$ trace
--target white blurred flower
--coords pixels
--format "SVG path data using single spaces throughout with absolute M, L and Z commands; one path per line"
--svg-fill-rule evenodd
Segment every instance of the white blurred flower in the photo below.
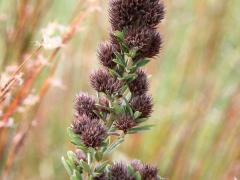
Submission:
M 3 88 L 9 80 L 10 79 L 10 75 L 8 73 L 4 72 L 0 74 L 0 88 Z
M 11 73 L 15 72 L 18 68 L 18 66 L 16 65 L 11 65 L 6 67 L 6 71 L 7 73 Z
M 42 39 L 42 43 L 37 42 L 38 45 L 42 45 L 45 49 L 53 49 L 64 46 L 63 45 L 62 34 L 66 31 L 66 27 L 55 22 L 48 24 L 48 26 L 41 31 L 43 40 Z
M 8 128 L 13 127 L 14 123 L 14 119 L 12 118 L 8 118 L 10 119 L 6 122 L 0 121 L 0 128 Z
M 48 60 L 42 55 L 39 55 L 37 59 L 37 62 L 41 64 L 42 65 L 46 66 L 50 66 L 50 64 Z
M 31 106 L 36 104 L 39 100 L 39 96 L 31 94 L 27 96 L 23 102 L 23 105 L 26 105 Z
M 54 87 L 59 88 L 63 90 L 66 90 L 67 88 L 64 84 L 61 79 L 51 79 L 51 85 Z
M 22 76 L 23 78 L 23 73 L 20 73 L 16 75 L 15 78 L 17 81 L 19 86 L 20 84 L 20 87 L 23 83 L 23 79 Z

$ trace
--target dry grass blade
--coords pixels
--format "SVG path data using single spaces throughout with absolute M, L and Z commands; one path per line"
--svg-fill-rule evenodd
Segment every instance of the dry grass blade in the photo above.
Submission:
M 18 94 L 18 95 L 11 104 L 6 112 L 3 117 L 3 120 L 6 124 L 8 120 L 12 115 L 21 102 L 21 101 L 28 93 L 31 88 L 32 83 L 33 83 L 36 78 L 41 72 L 43 70 L 44 66 L 39 66 L 37 70 L 34 70 L 34 71 L 28 79 L 24 82 L 23 87 Z M 11 169 L 15 157 L 19 151 L 25 140 L 28 133 L 31 129 L 33 127 L 32 124 L 36 124 L 32 121 L 31 121 L 26 130 L 24 130 L 16 135 L 15 138 L 17 139 L 12 145 L 10 151 L 4 170 L 4 177 L 7 177 L 10 169 Z M 69 26 L 68 30 L 63 36 L 63 43 L 66 44 L 75 34 L 80 24 L 88 14 L 90 12 L 88 11 L 84 12 L 81 12 L 72 22 Z M 39 92 L 39 98 L 43 98 L 50 86 L 50 82 L 52 77 L 53 77 L 55 70 L 57 66 L 56 62 L 51 70 L 49 76 L 44 82 Z M 53 61 L 60 50 L 61 49 L 60 47 L 55 49 L 49 58 L 49 62 Z M 1 131 L 1 126 L 0 129 Z

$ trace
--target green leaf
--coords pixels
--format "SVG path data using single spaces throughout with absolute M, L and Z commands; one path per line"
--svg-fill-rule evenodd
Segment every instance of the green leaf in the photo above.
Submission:
M 129 129 L 128 134 L 133 134 L 144 131 L 151 130 L 149 129 L 155 125 L 144 125 L 146 126 L 141 126 Z
M 74 169 L 73 174 L 70 179 L 73 180 L 82 180 L 82 178 L 81 174 L 80 174 L 75 170 Z
M 92 172 L 91 168 L 85 161 L 81 160 L 80 159 L 80 164 L 84 171 L 85 171 L 89 174 L 93 173 Z
M 68 151 L 67 153 L 68 159 L 72 166 L 74 167 L 76 161 L 76 157 L 75 153 L 71 152 L 73 151 Z
M 72 143 L 77 146 L 82 150 L 85 152 L 87 151 L 87 148 L 82 141 L 80 136 L 74 133 L 72 129 L 73 128 L 68 127 L 70 128 L 67 128 L 67 131 L 68 135 L 70 138 L 71 143 Z
M 124 142 L 124 137 L 119 138 L 117 141 L 116 141 L 110 145 L 106 151 L 106 153 L 110 153 L 111 152 L 119 146 L 120 144 Z
M 136 57 L 137 53 L 137 50 L 135 49 L 133 49 L 129 51 L 128 56 L 132 58 Z
M 138 68 L 142 67 L 149 63 L 150 61 L 151 60 L 143 59 L 138 61 L 134 64 L 137 68 Z
M 128 88 L 128 84 L 126 84 L 121 88 L 120 92 L 121 90 L 121 94 L 124 94 Z
M 134 168 L 130 165 L 128 165 L 128 168 L 127 166 L 129 174 L 133 175 L 134 173 L 135 175 L 135 171 Z
M 141 180 L 142 178 L 141 179 L 141 175 L 137 170 L 137 173 L 136 171 L 134 175 L 136 179 L 137 180 Z
M 97 166 L 95 169 L 95 170 L 97 173 L 101 173 L 104 172 L 104 171 L 108 164 L 108 161 L 104 161 L 104 162 L 98 165 Z
M 108 69 L 109 72 L 111 76 L 120 78 L 121 77 L 116 71 L 112 69 Z
M 130 82 L 136 79 L 137 75 L 136 77 L 136 74 L 127 74 L 129 75 L 125 75 L 124 77 L 117 78 L 120 80 Z
M 95 154 L 95 158 L 97 161 L 101 161 L 103 157 L 103 153 L 101 151 L 97 151 Z
M 122 114 L 124 110 L 122 106 L 121 107 L 118 103 L 114 103 L 113 105 L 114 113 L 117 114 Z
M 134 116 L 133 110 L 132 109 L 130 105 L 128 99 L 127 101 L 126 97 L 123 97 L 125 104 L 126 105 L 125 108 L 128 114 L 131 114 L 129 115 Z
M 113 61 L 122 67 L 125 68 L 126 64 L 127 65 L 124 58 L 120 53 L 117 52 L 115 53 L 116 59 L 113 60 Z
M 110 144 L 110 137 L 109 137 L 101 144 L 102 148 L 101 149 L 103 153 L 105 152 Z
M 138 124 L 141 123 L 142 123 L 148 120 L 148 118 L 139 118 L 135 120 L 137 124 L 138 122 Z
M 140 117 L 142 113 L 138 111 L 137 110 L 134 114 L 134 118 L 136 119 Z
M 70 177 L 72 174 L 72 170 L 68 163 L 66 161 L 64 157 L 62 157 L 61 160 L 64 166 L 67 171 L 67 172 L 69 175 Z
M 120 31 L 115 31 L 113 34 L 114 36 L 118 38 L 118 40 L 123 41 L 124 39 L 124 32 Z

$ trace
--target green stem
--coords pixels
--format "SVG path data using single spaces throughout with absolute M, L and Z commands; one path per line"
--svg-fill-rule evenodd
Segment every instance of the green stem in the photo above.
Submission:
M 107 126 L 108 130 L 111 128 L 114 121 L 114 118 L 112 112 L 110 115 L 109 121 L 108 119 Z

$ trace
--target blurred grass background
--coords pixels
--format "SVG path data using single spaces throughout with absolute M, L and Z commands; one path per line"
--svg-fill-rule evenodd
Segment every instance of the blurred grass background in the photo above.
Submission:
M 150 123 L 157 124 L 152 130 L 143 134 L 132 136 L 113 154 L 113 159 L 131 159 L 138 158 L 158 166 L 162 177 L 169 179 L 196 179 L 211 180 L 240 178 L 240 63 L 240 0 L 171 0 L 165 1 L 166 9 L 166 18 L 159 29 L 163 36 L 164 42 L 161 54 L 148 65 L 147 70 L 151 75 L 151 92 L 154 98 L 155 110 Z M 65 89 L 51 87 L 34 116 L 41 121 L 30 133 L 15 161 L 9 179 L 28 180 L 38 180 L 67 179 L 66 173 L 59 158 L 72 148 L 68 140 L 66 129 L 71 122 L 73 115 L 73 100 L 76 93 L 80 91 L 87 91 L 92 94 L 94 93 L 88 83 L 88 74 L 99 66 L 96 55 L 97 45 L 103 40 L 107 40 L 110 27 L 107 18 L 107 1 L 101 0 L 89 0 L 89 5 L 99 6 L 101 10 L 93 12 L 86 17 L 78 32 L 73 38 L 61 51 L 57 56 L 58 64 L 54 77 L 62 80 Z M 34 49 L 34 41 L 41 39 L 41 29 L 51 22 L 55 21 L 62 24 L 67 25 L 76 12 L 82 10 L 84 1 L 72 0 L 45 0 L 46 3 L 39 14 L 38 25 L 33 25 L 26 34 L 25 40 L 20 36 L 19 41 L 6 44 L 4 33 L 0 38 L 0 54 L 1 70 L 7 65 L 15 64 L 20 60 L 19 55 Z M 17 0 L 0 0 L 0 13 L 1 19 L 0 28 L 9 28 L 15 25 Z M 15 123 L 19 125 L 23 121 L 30 121 L 31 108 L 26 114 L 14 114 Z M 36 1 L 31 1 L 29 6 L 35 6 Z M 42 82 L 43 74 L 37 81 Z M 6 49 L 10 49 L 6 58 Z

